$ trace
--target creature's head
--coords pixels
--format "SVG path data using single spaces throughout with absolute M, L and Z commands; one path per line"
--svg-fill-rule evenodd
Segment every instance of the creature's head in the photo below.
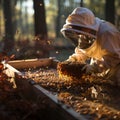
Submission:
M 77 7 L 79 8 L 74 9 L 72 13 L 70 14 L 66 20 L 66 23 L 61 30 L 62 33 L 64 37 L 68 38 L 68 39 L 72 40 L 72 42 L 76 45 L 78 44 L 78 40 L 82 42 L 83 41 L 87 42 L 88 40 L 88 46 L 90 42 L 90 45 L 92 41 L 97 38 L 97 34 L 101 21 L 100 19 L 95 17 L 93 13 L 89 9 L 81 7 Z

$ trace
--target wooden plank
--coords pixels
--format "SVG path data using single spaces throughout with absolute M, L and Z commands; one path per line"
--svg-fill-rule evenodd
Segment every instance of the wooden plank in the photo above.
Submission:
M 44 58 L 42 59 L 34 59 L 20 60 L 8 61 L 8 64 L 12 66 L 17 69 L 24 69 L 27 68 L 25 69 L 30 68 L 42 67 L 46 67 L 51 65 L 53 60 L 54 59 L 48 58 Z
M 42 87 L 36 83 L 31 79 L 25 78 L 23 74 L 12 66 L 8 64 L 5 64 L 6 69 L 6 73 L 9 77 L 13 77 L 15 81 L 16 85 L 16 87 L 20 88 L 21 90 L 22 91 L 18 94 L 20 94 L 22 98 L 29 100 L 33 100 L 34 101 L 39 105 L 42 103 L 40 102 L 47 102 L 48 106 L 47 108 L 49 108 L 53 115 L 53 118 L 51 119 L 64 120 L 86 120 L 83 116 L 77 113 L 71 108 L 62 103 L 53 95 L 48 91 L 46 90 Z M 21 62 L 21 64 L 25 63 L 23 62 L 25 61 Z M 30 61 L 26 61 L 26 63 L 28 62 Z M 16 67 L 17 65 L 17 64 L 16 62 Z M 18 66 L 20 68 L 22 67 Z M 19 61 L 18 63 L 19 65 Z

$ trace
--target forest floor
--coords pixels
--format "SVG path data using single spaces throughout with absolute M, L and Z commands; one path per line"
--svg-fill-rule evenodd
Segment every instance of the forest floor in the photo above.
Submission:
M 88 120 L 119 120 L 120 118 L 120 92 L 120 88 L 116 86 L 114 86 L 112 82 L 98 77 L 98 78 L 94 77 L 93 76 L 92 81 L 90 77 L 84 76 L 84 78 L 86 77 L 88 81 L 84 81 L 84 79 L 79 79 L 76 80 L 67 78 L 66 80 L 65 76 L 59 77 L 58 72 L 57 73 L 56 69 L 39 69 L 41 70 L 26 71 L 25 73 L 28 78 L 30 77 L 31 78 L 40 85 L 51 92 L 53 94 L 63 103 L 73 108 L 76 112 L 81 114 Z

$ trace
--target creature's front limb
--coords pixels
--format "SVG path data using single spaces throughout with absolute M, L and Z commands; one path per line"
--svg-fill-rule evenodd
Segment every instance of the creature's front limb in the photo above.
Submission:
M 69 57 L 67 60 L 68 61 L 76 62 L 85 63 L 85 62 L 88 58 L 85 52 L 77 47 L 75 49 L 75 53 L 70 56 Z

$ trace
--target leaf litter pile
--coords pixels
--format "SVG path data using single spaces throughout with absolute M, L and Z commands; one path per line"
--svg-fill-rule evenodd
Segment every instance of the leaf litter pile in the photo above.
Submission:
M 84 73 L 80 74 L 77 72 L 81 73 L 80 69 L 76 69 L 78 65 L 68 65 L 72 67 L 66 67 L 66 63 L 65 65 L 61 64 L 58 64 L 57 69 L 49 68 L 31 69 L 24 71 L 26 78 L 31 78 L 37 83 L 46 89 L 50 91 L 60 100 L 60 102 L 65 104 L 71 107 L 77 112 L 81 114 L 86 118 L 89 120 L 119 120 L 120 118 L 120 88 L 114 85 L 111 80 L 106 80 L 102 78 L 95 75 L 85 75 Z M 67 71 L 64 70 L 68 69 L 67 70 Z M 76 66 L 75 68 L 73 67 Z
M 15 85 L 15 81 L 13 81 L 13 79 L 7 76 L 4 72 L 5 69 L 2 63 L 0 63 L 0 120 L 49 120 L 51 118 L 52 120 L 56 120 L 56 118 L 54 118 L 54 107 L 53 109 L 52 107 L 53 111 L 51 111 L 51 107 L 48 102 L 45 102 L 45 100 L 43 105 L 43 101 L 38 101 L 39 103 L 38 105 L 37 102 L 31 101 L 23 98 L 20 94 L 22 90 L 22 88 L 17 88 Z M 47 112 L 47 117 L 46 115 Z

